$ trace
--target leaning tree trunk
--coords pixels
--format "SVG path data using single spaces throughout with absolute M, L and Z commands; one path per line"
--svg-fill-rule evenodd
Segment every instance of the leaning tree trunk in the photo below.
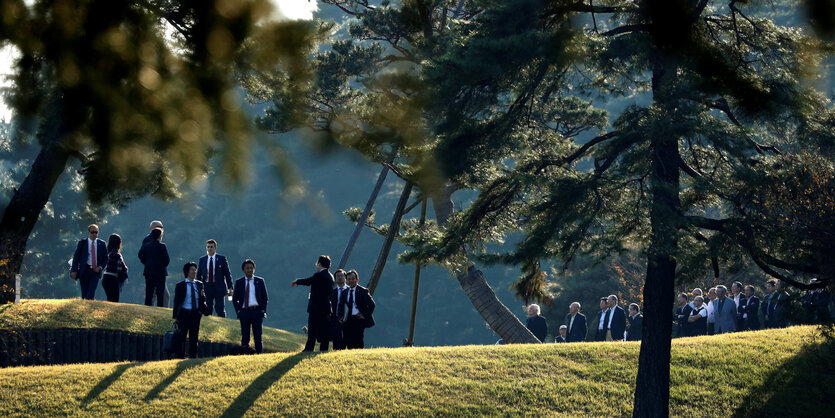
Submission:
M 493 290 L 486 281 L 482 272 L 474 267 L 470 267 L 466 274 L 460 274 L 457 278 L 461 287 L 471 301 L 476 310 L 491 328 L 495 332 L 507 343 L 541 343 L 531 332 L 496 296 Z
M 399 200 L 390 224 L 384 243 L 372 272 L 367 286 L 370 294 L 373 295 L 378 284 L 395 238 L 399 232 L 401 219 L 413 187 L 412 183 L 407 181 Z
M 25 252 L 28 239 L 59 177 L 63 173 L 68 160 L 69 154 L 63 144 L 59 128 L 56 128 L 53 138 L 48 144 L 43 147 L 36 158 L 28 175 L 19 188 L 14 193 L 0 221 L 0 304 L 14 302 L 14 290 L 15 276 L 20 270 Z
M 459 274 L 457 278 L 460 285 L 476 310 L 490 327 L 494 331 L 507 343 L 541 343 L 528 329 L 497 297 L 487 282 L 482 272 L 474 267 L 469 267 L 466 273 Z M 454 210 L 454 206 L 450 196 L 458 189 L 453 185 L 448 185 L 432 195 L 432 199 L 438 225 L 442 226 L 446 225 Z
M 361 216 L 352 234 L 340 260 L 337 268 L 340 269 L 344 268 L 363 227 L 370 215 L 371 210 L 376 200 L 378 194 L 386 177 L 389 170 L 388 166 L 384 165 L 379 175 L 376 183 L 369 198 Z
M 635 391 L 633 417 L 668 417 L 669 411 L 671 329 L 676 261 L 674 257 L 677 247 L 677 219 L 680 210 L 679 189 L 679 158 L 678 143 L 675 134 L 656 133 L 651 142 L 651 181 L 652 203 L 650 211 L 651 234 L 648 249 L 647 270 L 643 293 L 644 309 L 643 333 Z M 656 104 L 670 115 L 674 114 L 674 104 L 666 103 L 667 90 L 672 84 L 671 80 L 675 75 L 676 67 L 663 57 L 663 52 L 656 52 L 653 71 L 653 93 Z

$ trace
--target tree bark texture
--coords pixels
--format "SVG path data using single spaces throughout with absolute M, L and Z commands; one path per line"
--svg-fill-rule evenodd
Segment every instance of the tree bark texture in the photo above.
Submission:
M 390 224 L 387 235 L 373 270 L 367 286 L 372 297 L 383 271 L 395 237 L 398 235 L 400 226 L 401 219 L 413 187 L 412 182 L 406 182 Z
M 370 215 L 370 213 L 389 170 L 388 166 L 383 166 L 368 201 L 358 222 L 351 236 L 344 252 L 340 260 L 337 268 L 340 269 L 344 268 L 348 260 L 354 246 L 366 222 Z
M 474 267 L 470 267 L 466 274 L 459 275 L 457 278 L 461 287 L 469 298 L 476 310 L 491 328 L 495 332 L 507 343 L 541 343 L 528 329 L 496 296 L 493 290 L 486 281 L 482 272 Z
M 65 169 L 69 155 L 61 140 L 60 129 L 50 142 L 43 147 L 36 158 L 29 173 L 19 189 L 15 191 L 0 221 L 0 303 L 9 303 L 14 302 L 14 290 L 15 276 L 20 270 L 25 252 L 28 239 L 58 179 Z
M 652 202 L 650 212 L 651 233 L 648 248 L 647 271 L 643 292 L 644 310 L 643 330 L 634 402 L 633 417 L 669 417 L 671 329 L 676 262 L 675 257 L 678 241 L 677 221 L 680 209 L 679 190 L 678 141 L 676 135 L 657 134 L 651 140 L 651 184 Z M 653 92 L 655 104 L 673 114 L 673 107 L 666 104 L 668 89 L 676 72 L 675 66 L 658 51 L 654 60 L 653 77 Z
M 411 306 L 409 330 L 406 345 L 409 346 L 414 346 L 414 334 L 416 318 L 416 312 L 418 300 L 420 282 L 421 266 L 420 260 L 418 260 L 416 264 L 415 269 Z M 425 225 L 427 206 L 427 202 L 425 198 L 421 201 L 421 213 L 418 227 L 422 231 Z

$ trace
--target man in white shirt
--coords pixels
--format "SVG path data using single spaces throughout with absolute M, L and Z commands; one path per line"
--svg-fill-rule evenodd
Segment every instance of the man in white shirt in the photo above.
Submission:
M 601 310 L 598 314 L 597 319 L 597 330 L 596 334 L 595 341 L 605 341 L 606 331 L 605 315 L 608 310 L 607 297 L 601 297 L 600 300 L 599 306 Z
M 174 321 L 178 327 L 183 338 L 188 334 L 189 358 L 196 358 L 198 345 L 200 320 L 202 315 L 208 315 L 209 308 L 206 304 L 206 297 L 203 283 L 196 279 L 197 265 L 193 262 L 188 262 L 183 267 L 184 280 L 175 285 L 175 292 L 172 312 Z M 185 357 L 185 347 L 183 346 L 177 354 L 181 358 Z
M 708 292 L 707 313 L 707 335 L 713 335 L 715 326 L 714 310 L 713 301 L 717 299 L 716 292 L 716 287 L 712 287 Z
M 738 312 L 740 304 L 745 298 L 743 291 L 743 286 L 740 281 L 733 282 L 731 287 L 732 297 Z M 741 330 L 741 315 L 737 313 L 735 320 L 735 326 L 736 330 Z
M 262 341 L 262 323 L 266 315 L 268 297 L 264 279 L 254 275 L 255 269 L 255 261 L 246 258 L 241 267 L 245 275 L 235 281 L 233 296 L 233 305 L 241 324 L 242 347 L 249 347 L 250 329 L 254 338 L 255 352 L 260 354 L 263 350 Z
M 336 286 L 332 291 L 331 298 L 332 310 L 334 314 L 331 325 L 332 335 L 332 344 L 334 350 L 340 350 L 346 348 L 343 336 L 343 329 L 341 319 L 344 318 L 344 309 L 347 299 L 346 272 L 342 269 L 337 269 L 334 273 L 334 279 Z
M 81 290 L 81 299 L 95 299 L 95 294 L 101 275 L 103 269 L 107 263 L 107 251 L 106 244 L 103 240 L 98 238 L 99 228 L 96 224 L 88 225 L 88 237 L 79 241 L 72 260 L 70 275 L 72 279 L 78 279 Z

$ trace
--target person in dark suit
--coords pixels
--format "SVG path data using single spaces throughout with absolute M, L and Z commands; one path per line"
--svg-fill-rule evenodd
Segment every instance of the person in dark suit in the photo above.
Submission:
M 349 289 L 344 298 L 345 302 L 345 318 L 343 321 L 344 337 L 346 348 L 351 349 L 364 348 L 364 330 L 375 325 L 373 314 L 376 305 L 367 288 L 358 285 L 358 274 L 355 270 L 351 270 L 346 273 L 346 283 Z
M 772 328 L 776 327 L 776 320 L 774 312 L 777 304 L 776 279 L 770 279 L 765 283 L 767 295 L 766 295 L 763 300 L 760 308 L 763 315 L 763 328 Z
M 242 347 L 249 347 L 250 335 L 250 329 L 254 338 L 255 353 L 263 353 L 262 336 L 262 326 L 263 320 L 266 316 L 268 297 L 264 279 L 254 275 L 256 265 L 254 261 L 246 258 L 241 267 L 245 276 L 235 280 L 233 295 L 233 306 L 241 325 Z
M 558 331 L 559 333 L 556 337 L 554 342 L 557 343 L 564 343 L 568 342 L 567 339 L 567 326 L 565 325 L 561 325 Z
M 213 309 L 218 317 L 226 317 L 225 306 L 225 300 L 226 296 L 231 296 L 233 292 L 233 285 L 230 271 L 226 257 L 216 253 L 217 247 L 217 242 L 213 239 L 209 239 L 206 243 L 207 254 L 200 258 L 198 264 L 197 279 L 203 282 L 205 286 L 208 306 Z
M 622 308 L 618 306 L 619 301 L 617 295 L 610 295 L 607 299 L 607 303 L 609 308 L 604 319 L 606 333 L 605 334 L 605 341 L 621 341 L 623 340 L 626 327 L 626 313 Z
M 316 273 L 305 279 L 295 279 L 290 286 L 302 285 L 311 287 L 307 308 L 308 316 L 308 339 L 303 351 L 312 352 L 317 340 L 320 344 L 320 351 L 327 351 L 330 337 L 332 312 L 331 297 L 334 281 L 332 274 L 328 270 L 332 261 L 325 255 L 320 255 L 315 265 Z
M 163 233 L 162 228 L 156 228 L 151 233 L 151 240 L 140 249 L 138 256 L 144 267 L 144 274 L 146 281 L 146 288 L 145 305 L 151 306 L 153 296 L 156 295 L 157 301 L 157 306 L 164 307 L 164 297 L 165 281 L 168 274 L 167 270 L 170 260 L 166 245 L 161 242 Z
M 682 337 L 689 336 L 690 332 L 688 320 L 692 313 L 692 309 L 688 302 L 688 298 L 686 293 L 680 293 L 677 298 L 677 302 L 679 306 L 676 310 L 673 317 L 677 325 L 677 337 Z
M 82 299 L 87 299 L 91 300 L 95 299 L 95 294 L 102 271 L 107 263 L 107 247 L 104 241 L 98 238 L 99 228 L 95 223 L 88 226 L 88 237 L 79 241 L 73 256 L 70 274 L 71 278 L 79 280 Z
M 738 312 L 741 317 L 741 330 L 758 330 L 760 326 L 758 314 L 760 302 L 758 297 L 754 296 L 755 290 L 752 285 L 747 285 L 745 288 L 745 297 L 741 299 L 740 304 L 738 308 Z
M 142 244 L 139 248 L 140 248 L 153 240 L 151 234 L 154 229 L 160 229 L 164 231 L 163 225 L 161 221 L 157 220 L 150 221 L 150 227 L 149 234 L 143 239 Z M 159 305 L 160 301 L 157 301 L 157 306 L 168 307 L 170 302 L 170 295 L 167 283 L 163 285 L 163 296 L 162 305 Z M 152 293 L 151 304 L 148 304 L 149 306 L 153 304 L 153 301 L 156 295 L 155 293 Z M 143 273 L 144 276 L 144 270 Z
M 183 336 L 188 336 L 188 349 L 190 358 L 197 358 L 197 352 L 201 315 L 206 315 L 210 312 L 206 302 L 206 297 L 203 283 L 196 279 L 197 265 L 193 262 L 188 262 L 183 267 L 184 279 L 175 285 L 175 292 L 173 304 L 173 318 Z M 185 357 L 184 346 L 182 351 L 178 354 L 181 359 Z
M 566 327 L 567 327 L 566 342 L 584 342 L 587 332 L 587 326 L 586 317 L 580 312 L 581 304 L 575 301 L 571 303 L 569 308 L 570 310 L 565 319 Z
M 540 342 L 544 342 L 547 336 L 547 323 L 545 318 L 540 315 L 541 309 L 538 304 L 530 304 L 527 310 L 528 316 L 526 319 L 526 326 L 531 332 Z
M 344 318 L 345 296 L 347 295 L 346 274 L 343 269 L 339 269 L 334 272 L 334 278 L 336 286 L 332 291 L 331 298 L 331 309 L 336 314 L 332 316 L 331 325 L 331 338 L 334 351 L 346 348 L 343 336 L 343 328 L 341 319 Z
M 609 309 L 608 306 L 608 297 L 600 297 L 599 304 L 600 310 L 596 316 L 596 326 L 595 341 L 605 341 L 606 331 L 606 323 L 604 320 Z
M 629 328 L 626 334 L 626 341 L 640 341 L 642 338 L 642 320 L 643 318 L 640 312 L 640 308 L 637 303 L 633 303 L 629 305 Z
M 809 317 L 812 323 L 819 324 L 827 324 L 831 320 L 830 316 L 829 307 L 831 299 L 829 290 L 825 288 L 817 288 L 808 292 L 807 297 L 808 302 L 804 303 L 809 311 Z M 810 285 L 816 285 L 822 282 L 817 277 L 810 280 Z
M 775 299 L 776 303 L 774 309 L 774 315 L 775 326 L 779 328 L 784 328 L 788 326 L 792 300 L 790 295 L 785 290 L 785 284 L 780 280 L 776 280 L 776 292 Z
M 122 241 L 121 237 L 117 234 L 111 234 L 108 241 L 107 246 L 108 253 L 106 266 L 103 272 L 102 279 L 102 286 L 105 291 L 108 301 L 113 302 L 119 302 L 121 289 L 124 283 L 128 278 L 128 269 L 120 252 Z

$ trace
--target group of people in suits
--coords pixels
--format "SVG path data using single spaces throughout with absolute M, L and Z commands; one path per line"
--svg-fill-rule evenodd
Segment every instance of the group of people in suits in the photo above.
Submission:
M 763 328 L 782 328 L 790 325 L 793 317 L 812 323 L 824 323 L 830 321 L 829 308 L 830 299 L 827 289 L 816 289 L 807 293 L 803 300 L 803 312 L 794 312 L 794 300 L 785 289 L 784 283 L 776 279 L 770 279 L 765 284 L 766 294 L 761 300 L 756 294 L 756 288 L 752 285 L 744 285 L 738 281 L 732 283 L 730 295 L 726 286 L 719 285 L 708 290 L 706 301 L 701 288 L 695 288 L 690 294 L 682 293 L 677 296 L 678 307 L 673 318 L 677 337 L 719 334 L 738 331 L 757 330 Z M 818 279 L 812 279 L 811 284 L 818 283 Z
M 629 304 L 629 315 L 619 305 L 619 299 L 615 294 L 600 298 L 600 311 L 596 316 L 597 329 L 592 341 L 634 341 L 641 340 L 642 332 L 642 316 L 639 305 L 635 303 Z M 581 303 L 574 301 L 569 306 L 569 312 L 566 316 L 564 323 L 560 326 L 554 343 L 582 342 L 586 340 L 589 325 L 585 315 L 581 313 Z M 539 341 L 545 342 L 548 334 L 546 319 L 540 314 L 541 308 L 536 304 L 530 304 L 528 308 L 528 317 L 526 321 L 526 326 Z
M 364 348 L 364 330 L 375 325 L 373 314 L 376 305 L 368 289 L 358 284 L 359 280 L 357 271 L 338 269 L 332 275 L 329 271 L 331 260 L 327 255 L 320 255 L 315 265 L 316 273 L 307 278 L 300 278 L 293 281 L 290 286 L 309 286 L 308 319 L 307 333 L 308 338 L 303 352 L 313 352 L 317 341 L 319 345 L 319 351 L 326 352 L 331 344 L 334 350 Z
M 189 357 L 196 357 L 201 316 L 215 315 L 226 318 L 226 300 L 231 300 L 241 326 L 241 347 L 248 347 L 252 336 L 255 354 L 263 351 L 262 324 L 266 314 L 268 295 L 264 279 L 254 275 L 256 266 L 254 260 L 246 259 L 241 266 L 243 276 L 233 282 L 227 258 L 217 252 L 218 242 L 210 238 L 206 243 L 206 253 L 197 262 L 189 261 L 183 265 L 183 279 L 175 285 L 172 317 L 179 331 L 188 342 Z M 320 342 L 320 351 L 326 351 L 332 340 L 334 350 L 343 349 L 364 348 L 364 330 L 375 325 L 373 315 L 375 303 L 368 289 L 358 284 L 359 280 L 357 270 L 329 272 L 331 261 L 327 255 L 321 255 L 315 264 L 316 272 L 311 277 L 294 280 L 290 286 L 311 286 L 308 304 L 308 340 L 304 351 L 313 351 L 316 342 Z M 118 302 L 121 288 L 128 277 L 128 269 L 120 252 L 122 239 L 118 234 L 112 234 L 107 244 L 98 238 L 99 227 L 94 224 L 88 227 L 88 237 L 79 241 L 71 263 L 70 277 L 79 281 L 82 299 L 93 299 L 100 279 L 110 302 Z M 138 256 L 144 267 L 143 273 L 146 283 L 145 304 L 151 306 L 155 297 L 157 306 L 167 306 L 167 289 L 165 285 L 170 259 L 166 245 L 162 242 L 163 226 L 161 221 L 155 220 L 150 223 L 150 233 L 145 237 Z M 185 357 L 185 347 L 179 356 Z

